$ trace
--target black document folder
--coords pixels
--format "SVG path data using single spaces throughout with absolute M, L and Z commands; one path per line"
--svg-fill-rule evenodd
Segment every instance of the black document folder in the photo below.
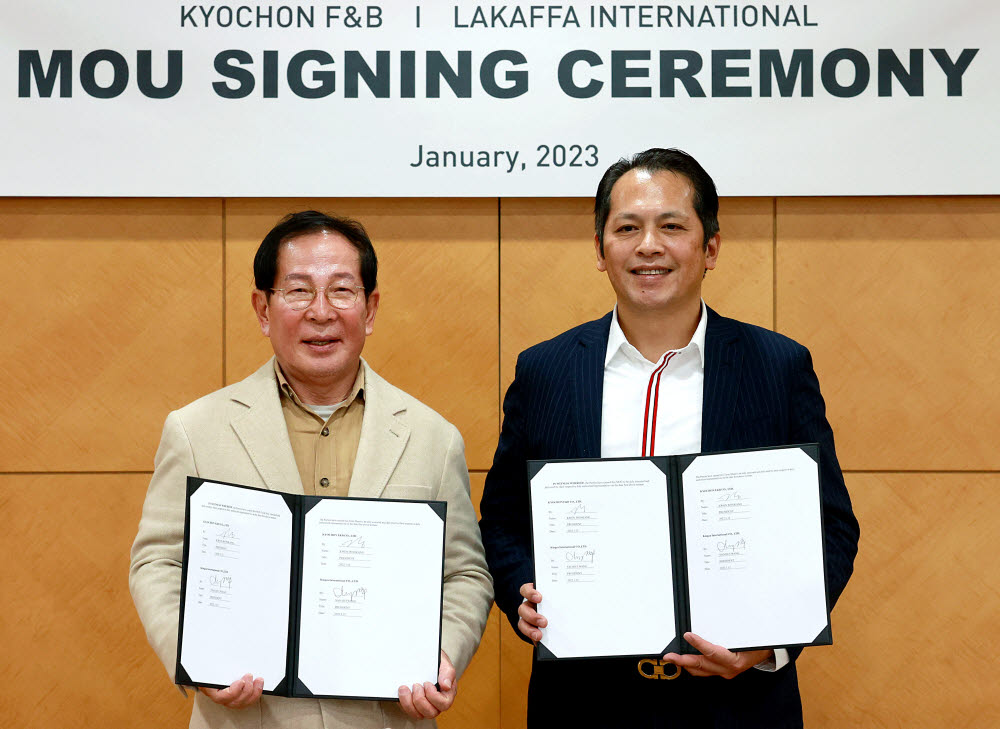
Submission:
M 397 686 L 429 681 L 436 684 L 440 657 L 442 593 L 446 502 L 324 497 L 290 494 L 189 477 L 187 487 L 176 675 L 177 684 L 223 688 L 247 673 L 265 678 L 264 693 L 292 697 L 397 700 Z
M 818 444 L 646 458 L 528 461 L 536 587 L 544 597 L 538 611 L 549 620 L 536 652 L 540 659 L 646 656 L 698 652 L 682 636 L 689 631 L 733 651 L 832 644 L 826 579 Z

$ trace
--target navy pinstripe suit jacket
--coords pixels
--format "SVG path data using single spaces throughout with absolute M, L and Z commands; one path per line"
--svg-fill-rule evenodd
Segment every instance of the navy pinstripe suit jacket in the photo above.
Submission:
M 531 557 L 526 460 L 599 457 L 604 363 L 611 319 L 610 313 L 524 351 L 518 358 L 515 378 L 504 399 L 504 421 L 494 461 L 487 476 L 480 522 L 487 559 L 495 584 L 496 602 L 516 630 L 520 585 L 535 581 Z M 702 446 L 704 452 L 815 442 L 819 442 L 828 588 L 832 606 L 851 576 L 859 532 L 835 452 L 833 436 L 808 349 L 781 334 L 720 316 L 709 308 L 706 337 Z M 567 715 L 567 690 L 584 682 L 613 684 L 619 692 L 657 691 L 658 700 L 669 700 L 671 715 L 683 716 L 685 706 L 699 706 L 695 725 L 727 727 L 801 726 L 801 713 L 794 664 L 774 673 L 750 670 L 730 681 L 683 676 L 676 681 L 644 681 L 637 674 L 634 660 L 618 668 L 614 660 L 534 662 L 529 699 L 529 725 L 545 726 L 557 715 L 566 726 L 612 726 L 594 719 L 593 701 L 588 712 L 574 719 Z M 632 675 L 626 682 L 618 671 Z

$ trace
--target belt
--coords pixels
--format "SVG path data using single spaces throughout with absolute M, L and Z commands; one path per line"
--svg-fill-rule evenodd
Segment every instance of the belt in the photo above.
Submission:
M 638 661 L 637 669 L 640 675 L 647 679 L 655 679 L 671 680 L 676 679 L 682 672 L 681 667 L 675 664 L 658 659 L 651 659 L 645 658 Z M 665 668 L 667 666 L 673 667 L 673 672 L 668 674 Z

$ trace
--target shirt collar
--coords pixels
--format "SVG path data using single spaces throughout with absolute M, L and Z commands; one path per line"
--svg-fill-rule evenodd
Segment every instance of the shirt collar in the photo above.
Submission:
M 604 365 L 606 368 L 615 355 L 620 351 L 625 355 L 645 359 L 632 344 L 628 342 L 619 324 L 616 304 L 612 317 Z M 707 327 L 707 306 L 702 298 L 700 305 L 700 319 L 692 338 L 686 346 L 678 351 L 682 352 L 692 348 L 698 353 L 700 364 L 703 370 L 705 363 L 705 343 Z
M 276 359 L 274 359 L 274 369 L 279 390 L 281 394 L 289 399 L 303 410 L 311 414 L 314 414 L 299 398 L 285 377 Z M 364 387 L 365 383 L 364 370 L 364 366 L 359 366 L 359 370 L 351 391 L 346 399 L 335 406 L 338 407 L 348 405 L 356 399 L 364 400 Z

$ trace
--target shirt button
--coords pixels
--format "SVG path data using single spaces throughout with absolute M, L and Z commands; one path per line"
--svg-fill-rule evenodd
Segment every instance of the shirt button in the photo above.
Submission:
M 321 435 L 325 437 L 329 435 L 329 428 L 325 427 L 321 430 Z
M 324 478 L 320 479 L 320 486 L 324 488 L 328 487 L 330 482 L 329 479 L 324 477 Z

